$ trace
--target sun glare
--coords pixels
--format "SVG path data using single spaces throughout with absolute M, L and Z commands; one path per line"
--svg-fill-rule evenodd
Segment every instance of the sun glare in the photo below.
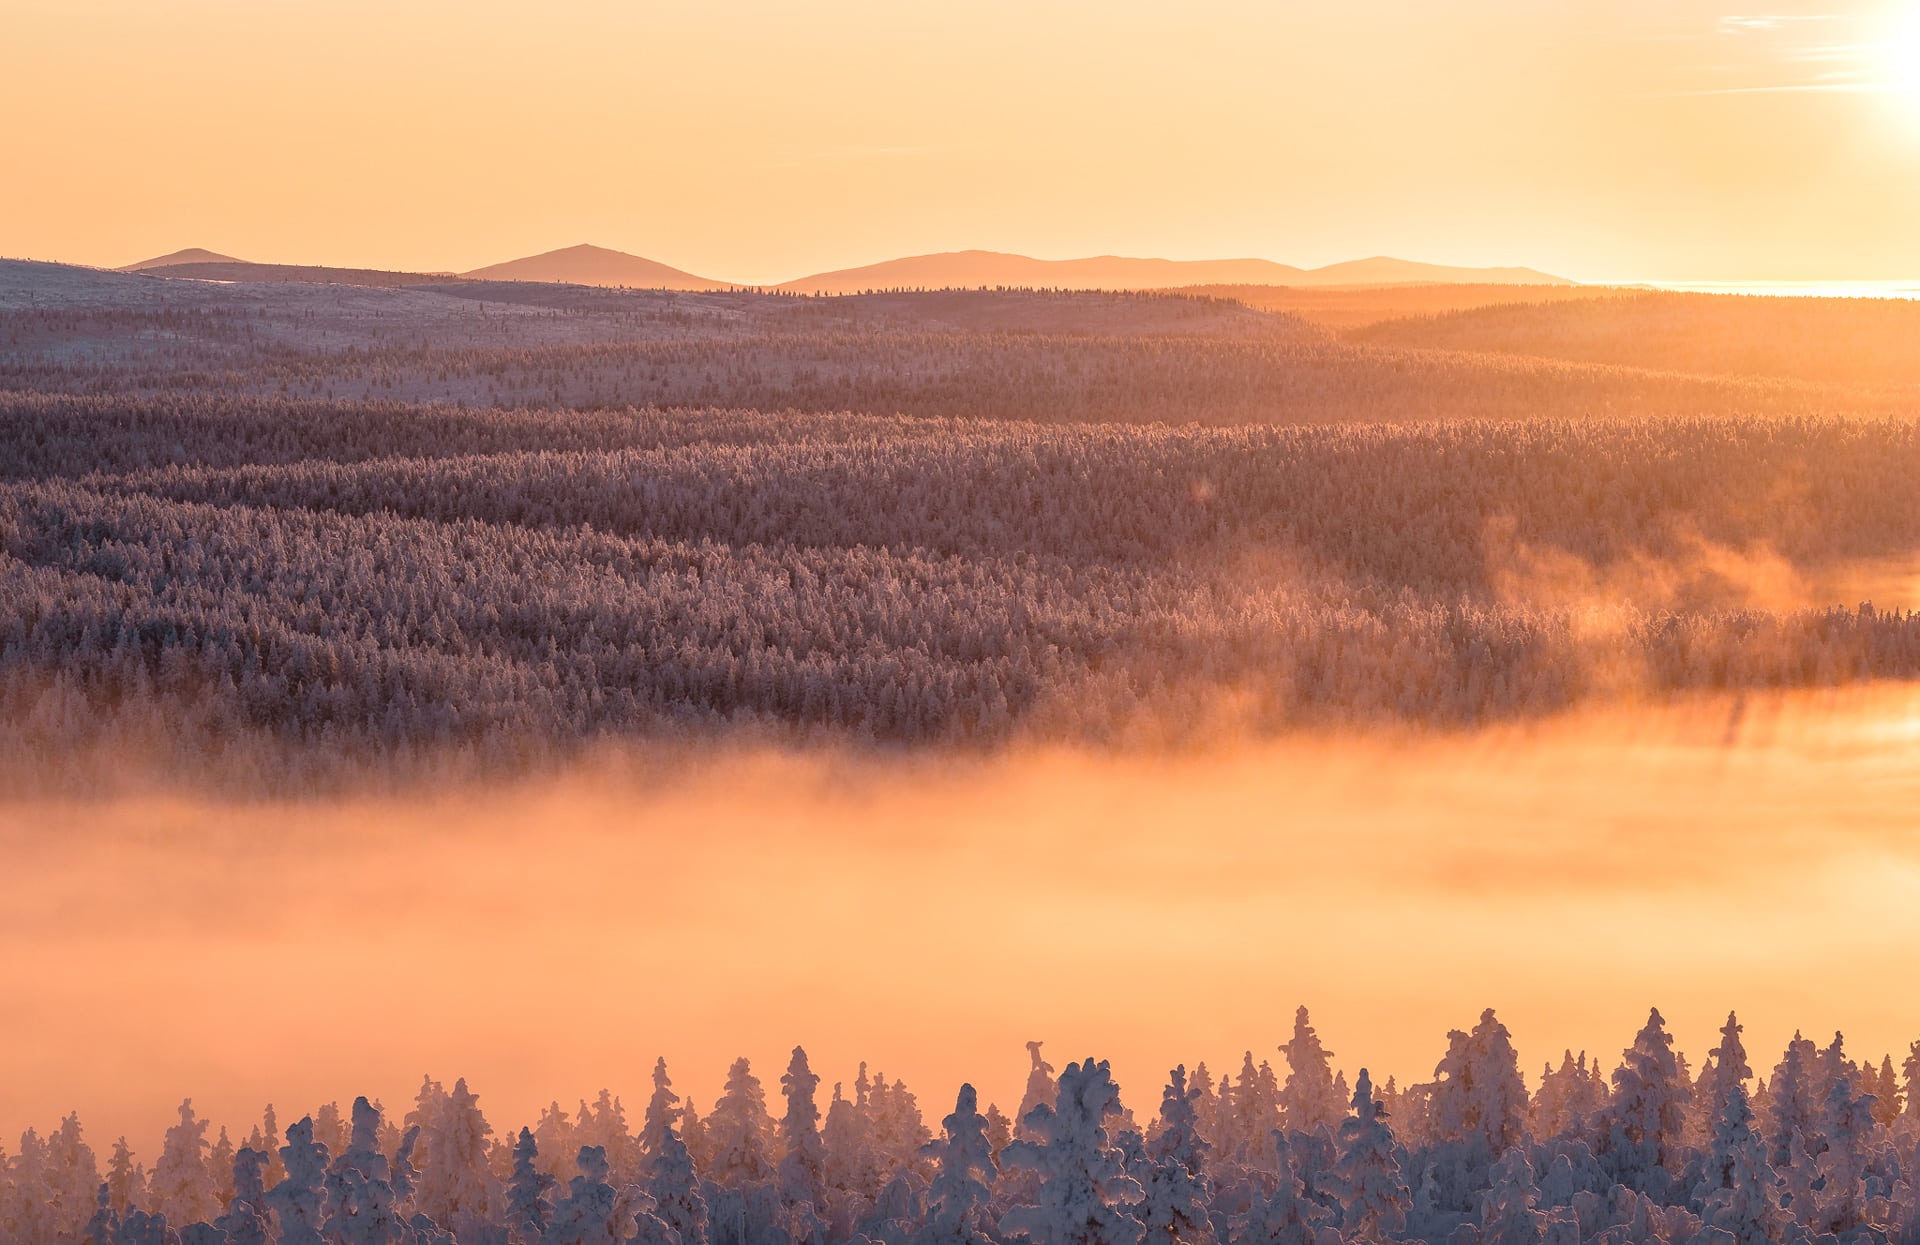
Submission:
M 1895 18 L 1892 33 L 1887 45 L 1889 78 L 1894 89 L 1913 106 L 1915 119 L 1920 121 L 1920 4 L 1902 5 Z

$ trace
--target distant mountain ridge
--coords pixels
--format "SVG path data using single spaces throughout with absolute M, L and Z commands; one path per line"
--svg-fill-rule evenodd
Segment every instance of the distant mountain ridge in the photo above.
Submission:
M 1014 254 L 974 250 L 909 257 L 797 279 L 774 288 L 795 293 L 836 294 L 868 289 L 991 286 L 1028 286 L 1099 289 L 1168 289 L 1199 285 L 1327 286 L 1438 283 L 1574 285 L 1573 281 L 1527 268 L 1462 268 L 1378 256 L 1309 270 L 1264 259 L 1187 260 L 1105 256 L 1066 260 L 1045 260 Z
M 193 247 L 180 250 L 124 266 L 114 270 L 121 272 L 134 272 L 193 264 L 234 264 L 248 262 L 202 248 Z
M 473 280 L 520 281 L 692 291 L 725 290 L 739 288 L 732 283 L 701 277 L 639 256 L 587 244 L 582 244 L 473 270 L 459 275 Z
M 1052 260 L 980 249 L 905 257 L 803 277 L 769 287 L 787 293 L 842 294 L 878 290 L 1014 287 L 1102 290 L 1165 290 L 1199 286 L 1319 287 L 1442 284 L 1576 286 L 1571 280 L 1525 267 L 1472 268 L 1429 264 L 1388 257 L 1374 257 L 1308 269 L 1259 258 L 1195 260 L 1110 256 Z M 702 276 L 636 255 L 586 243 L 482 267 L 456 275 L 467 280 L 528 282 L 699 292 L 756 288 Z M 255 265 L 200 248 L 189 248 L 116 270 L 231 280 L 318 280 L 391 285 L 443 280 L 455 274 L 401 274 L 299 265 Z

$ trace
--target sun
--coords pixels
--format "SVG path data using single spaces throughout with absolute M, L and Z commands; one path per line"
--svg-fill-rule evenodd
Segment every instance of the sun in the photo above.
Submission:
M 1891 86 L 1920 109 L 1920 3 L 1905 3 L 1895 13 L 1891 32 L 1886 44 L 1887 68 Z

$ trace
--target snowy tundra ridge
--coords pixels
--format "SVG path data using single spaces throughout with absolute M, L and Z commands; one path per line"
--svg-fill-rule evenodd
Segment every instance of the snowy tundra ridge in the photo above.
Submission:
M 1823 1048 L 1797 1034 L 1770 1073 L 1755 1080 L 1734 1014 L 1696 1076 L 1654 1010 L 1609 1077 L 1584 1052 L 1547 1065 L 1529 1093 L 1508 1031 L 1489 1008 L 1470 1031 L 1454 1031 L 1430 1082 L 1406 1086 L 1337 1071 L 1302 1006 L 1284 1054 L 1286 1077 L 1248 1051 L 1237 1075 L 1173 1068 L 1152 1124 L 1141 1127 L 1104 1062 L 1087 1057 L 1056 1073 L 1033 1041 L 1027 1090 L 1012 1118 L 962 1084 L 936 1135 L 924 1126 L 912 1091 L 861 1066 L 850 1097 L 836 1083 L 823 1120 L 817 1076 L 798 1046 L 779 1084 L 786 1108 L 776 1121 L 746 1058 L 733 1062 L 722 1095 L 704 1118 L 675 1092 L 662 1059 L 637 1133 L 608 1092 L 570 1118 L 555 1102 L 533 1126 L 497 1136 L 463 1079 L 449 1090 L 429 1077 L 401 1122 L 361 1097 L 345 1119 L 335 1103 L 280 1130 L 272 1106 L 238 1149 L 184 1103 L 150 1172 L 118 1141 L 102 1175 L 75 1115 L 44 1139 L 28 1130 L 15 1157 L 0 1163 L 0 1239 L 11 1245 L 846 1245 L 1334 1245 L 1412 1240 L 1438 1245 L 1917 1245 L 1920 1227 L 1920 1041 L 1897 1074 L 1892 1057 L 1855 1063 L 1838 1034 Z

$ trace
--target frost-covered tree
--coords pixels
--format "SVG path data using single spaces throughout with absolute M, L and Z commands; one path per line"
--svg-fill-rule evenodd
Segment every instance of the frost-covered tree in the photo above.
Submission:
M 279 1152 L 285 1174 L 280 1182 L 266 1192 L 265 1201 L 274 1213 L 279 1229 L 279 1245 L 327 1245 L 321 1231 L 325 1216 L 324 1187 L 330 1157 L 326 1147 L 315 1140 L 312 1117 L 305 1117 L 286 1128 L 286 1141 Z
M 663 1114 L 661 1125 L 653 1135 L 647 1165 L 646 1191 L 654 1203 L 654 1214 L 678 1236 L 680 1245 L 707 1245 L 709 1213 L 688 1147 L 674 1131 L 672 1116 Z M 656 1078 L 664 1078 L 664 1063 L 656 1069 Z
M 976 1091 L 971 1084 L 963 1084 L 958 1092 L 954 1110 L 942 1120 L 942 1136 L 927 1147 L 935 1163 L 935 1173 L 928 1190 L 926 1224 L 915 1237 L 915 1245 L 987 1245 L 991 1239 L 983 1225 L 998 1169 L 987 1133 L 987 1119 L 978 1111 Z
M 574 1132 L 576 1145 L 597 1145 L 605 1151 L 617 1187 L 624 1181 L 637 1176 L 638 1160 L 637 1146 L 628 1126 L 622 1101 L 606 1089 L 602 1089 L 593 1103 L 581 1101 Z
M 670 1135 L 675 1135 L 675 1128 L 681 1116 L 680 1097 L 673 1089 L 666 1061 L 663 1056 L 657 1058 L 652 1073 L 652 1090 L 643 1118 L 641 1130 L 638 1138 L 643 1167 L 653 1162 Z
M 1820 1184 L 1817 1201 L 1820 1227 L 1836 1234 L 1846 1234 L 1861 1225 L 1864 1199 L 1863 1182 L 1866 1178 L 1875 1123 L 1871 1111 L 1874 1101 L 1871 1095 L 1857 1092 L 1857 1086 L 1840 1059 L 1841 1040 L 1837 1034 L 1832 1049 L 1835 1069 L 1831 1077 L 1823 1115 L 1825 1148 L 1816 1158 Z
M 103 1181 L 97 1189 L 94 1213 L 88 1220 L 79 1237 L 81 1245 L 112 1245 L 120 1220 L 119 1212 L 114 1208 L 108 1186 Z M 10 1182 L 7 1178 L 5 1156 L 0 1153 L 0 1224 L 4 1224 L 4 1217 L 10 1197 Z
M 350 1133 L 343 1150 L 331 1162 L 324 1183 L 324 1217 L 321 1235 L 332 1245 L 397 1245 L 406 1233 L 390 1177 L 390 1160 L 380 1144 L 382 1119 L 379 1111 L 363 1096 L 353 1101 Z
M 1053 1104 L 1057 1095 L 1053 1066 L 1042 1057 L 1042 1041 L 1027 1041 L 1026 1046 L 1030 1059 L 1030 1067 L 1022 1098 L 1017 1108 L 1013 1121 L 1016 1136 L 1024 1136 L 1024 1121 L 1037 1106 Z
M 1273 1129 L 1283 1125 L 1282 1093 L 1278 1079 L 1270 1063 L 1262 1059 L 1257 1065 L 1250 1050 L 1243 1054 L 1242 1070 L 1230 1096 L 1230 1141 L 1226 1157 L 1243 1166 L 1261 1168 L 1272 1151 L 1267 1141 Z
M 121 1215 L 132 1209 L 144 1209 L 146 1205 L 147 1181 L 144 1170 L 134 1159 L 126 1139 L 124 1135 L 116 1140 L 108 1164 L 107 1183 L 114 1208 Z
M 216 1205 L 223 1206 L 232 1199 L 234 1190 L 232 1184 L 233 1165 L 236 1151 L 225 1125 L 219 1128 L 217 1136 L 208 1154 L 208 1164 L 214 1179 Z
M 868 1141 L 881 1174 L 886 1179 L 905 1173 L 920 1176 L 922 1149 L 931 1139 L 912 1091 L 898 1078 L 889 1084 L 884 1076 L 876 1073 L 867 1101 L 867 1129 Z
M 866 1088 L 865 1067 L 862 1063 L 858 1101 L 844 1097 L 842 1084 L 836 1083 L 822 1129 L 822 1142 L 824 1158 L 823 1181 L 832 1189 L 870 1196 L 878 1190 L 877 1165 L 868 1142 L 865 1106 Z
M 1766 1087 L 1766 1113 L 1770 1163 L 1778 1170 L 1791 1166 L 1793 1147 L 1797 1141 L 1804 1146 L 1807 1136 L 1818 1128 L 1818 1115 L 1821 1105 L 1814 1064 L 1817 1059 L 1816 1045 L 1796 1031 Z
M 1279 1095 L 1279 1104 L 1285 1127 L 1291 1132 L 1310 1133 L 1322 1126 L 1336 1126 L 1346 1115 L 1347 1103 L 1337 1091 L 1331 1063 L 1332 1053 L 1324 1048 L 1310 1021 L 1308 1009 L 1303 1005 L 1297 1009 L 1292 1038 L 1279 1048 L 1288 1061 L 1289 1071 Z
M 610 1169 L 601 1147 L 582 1147 L 577 1157 L 578 1174 L 571 1179 L 568 1195 L 558 1203 L 539 1245 L 626 1245 L 626 1238 L 621 1231 L 617 1192 L 608 1181 Z
M 539 1245 L 553 1214 L 553 1193 L 558 1181 L 537 1165 L 538 1153 L 536 1140 L 530 1128 L 522 1127 L 513 1148 L 511 1172 L 504 1186 L 504 1218 L 512 1245 Z
M 1691 1089 L 1674 1053 L 1672 1040 L 1657 1009 L 1653 1009 L 1633 1045 L 1624 1052 L 1622 1065 L 1613 1073 L 1614 1096 L 1606 1111 L 1599 1154 L 1615 1181 L 1636 1192 L 1651 1194 L 1657 1200 L 1664 1196 L 1669 1181 L 1678 1174 L 1674 1160 L 1678 1157 Z
M 1775 1174 L 1768 1160 L 1766 1144 L 1754 1127 L 1754 1117 L 1744 1085 L 1737 1081 L 1725 1087 L 1725 1099 L 1711 1137 L 1704 1164 L 1705 1176 L 1694 1194 L 1706 1226 L 1732 1235 L 1735 1245 L 1759 1245 L 1777 1239 L 1781 1218 Z
M 206 1136 L 209 1122 L 196 1117 L 190 1099 L 181 1103 L 178 1122 L 168 1129 L 160 1156 L 154 1167 L 149 1186 L 154 1210 L 165 1215 L 169 1223 L 184 1224 L 211 1220 L 219 1211 L 215 1180 L 208 1163 L 209 1142 Z
M 1488 1186 L 1493 1161 L 1522 1140 L 1529 1104 L 1509 1032 L 1489 1007 L 1471 1032 L 1450 1031 L 1448 1053 L 1435 1068 L 1435 1080 L 1428 1086 L 1425 1131 L 1431 1143 L 1420 1159 L 1423 1167 L 1432 1170 L 1442 1205 L 1457 1212 L 1476 1209 L 1481 1191 Z
M 1694 1083 L 1689 1106 L 1686 1143 L 1693 1148 L 1705 1147 L 1723 1112 L 1729 1088 L 1736 1083 L 1744 1085 L 1753 1076 L 1740 1036 L 1742 1028 L 1735 1013 L 1729 1012 L 1726 1023 L 1721 1027 L 1719 1043 L 1711 1050 Z
M 804 1203 L 819 1207 L 824 1201 L 823 1167 L 824 1163 L 823 1147 L 819 1129 L 820 1114 L 814 1098 L 820 1078 L 810 1070 L 804 1048 L 796 1046 L 780 1083 L 787 1105 L 780 1124 L 780 1135 L 786 1149 L 777 1169 L 781 1195 L 790 1203 Z
M 1342 1207 L 1341 1227 L 1347 1240 L 1381 1241 L 1391 1238 L 1404 1228 L 1409 1200 L 1408 1189 L 1401 1181 L 1392 1129 L 1376 1099 L 1368 1070 L 1361 1068 L 1352 1100 L 1352 1114 L 1340 1124 L 1337 1158 L 1330 1181 Z
M 1138 1212 L 1145 1228 L 1146 1245 L 1190 1245 L 1212 1241 L 1213 1235 L 1208 1209 L 1212 1197 L 1203 1160 L 1209 1147 L 1198 1132 L 1198 1105 L 1203 1095 L 1199 1089 L 1189 1086 L 1184 1064 L 1173 1068 L 1162 1098 L 1157 1130 L 1146 1148 L 1144 1196 Z
M 1129 1210 L 1141 1200 L 1141 1187 L 1126 1173 L 1121 1153 L 1111 1142 L 1104 1122 L 1120 1110 L 1119 1092 L 1107 1063 L 1088 1060 L 1069 1064 L 1058 1079 L 1056 1106 L 1037 1105 L 1022 1122 L 1033 1140 L 1015 1139 L 1002 1155 L 1003 1167 L 1036 1172 L 1040 1178 L 1036 1205 L 1012 1207 L 1001 1218 L 1002 1233 L 1025 1233 L 1041 1245 L 1139 1245 L 1145 1226 Z
M 266 1155 L 248 1146 L 236 1151 L 233 1166 L 233 1195 L 215 1225 L 226 1233 L 230 1245 L 269 1245 L 271 1213 L 267 1199 L 265 1181 Z
M 96 1156 L 86 1141 L 78 1115 L 70 1112 L 46 1138 L 42 1151 L 41 1172 L 43 1196 L 49 1207 L 51 1220 L 61 1234 L 69 1234 L 88 1217 L 96 1205 L 101 1176 Z
M 1269 1140 L 1275 1154 L 1275 1177 L 1273 1194 L 1263 1197 L 1255 1186 L 1251 1191 L 1251 1205 L 1234 1238 L 1234 1245 L 1312 1245 L 1319 1208 L 1304 1197 L 1300 1180 L 1296 1176 L 1286 1133 L 1276 1128 Z
M 128 1213 L 119 1224 L 114 1237 L 114 1245 L 181 1245 L 179 1233 L 170 1227 L 165 1215 L 135 1210 Z
M 772 1180 L 777 1172 L 770 1154 L 771 1125 L 760 1080 L 752 1074 L 749 1060 L 742 1056 L 732 1062 L 723 1091 L 706 1122 L 712 1154 L 708 1170 L 710 1177 L 722 1185 L 737 1187 Z
M 1479 1225 L 1481 1245 L 1542 1245 L 1547 1216 L 1536 1209 L 1540 1192 L 1535 1180 L 1534 1170 L 1524 1151 L 1516 1147 L 1507 1150 L 1490 1171 L 1490 1183 L 1481 1200 Z
M 1890 1054 L 1886 1054 L 1883 1059 L 1871 1089 L 1876 1101 L 1873 1111 L 1874 1118 L 1882 1127 L 1891 1129 L 1897 1123 L 1902 1111 L 1903 1100 L 1898 1078 Z
M 414 1208 L 460 1236 L 465 1224 L 486 1222 L 495 1217 L 500 1207 L 500 1185 L 489 1164 L 489 1138 L 493 1131 L 464 1079 L 460 1079 L 422 1124 L 421 1145 L 425 1156 L 413 1193 Z

